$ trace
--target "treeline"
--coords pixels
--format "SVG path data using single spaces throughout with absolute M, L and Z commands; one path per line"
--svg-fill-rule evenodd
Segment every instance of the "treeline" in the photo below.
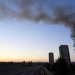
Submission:
M 63 59 L 60 58 L 59 57 L 53 65 L 48 64 L 50 63 L 45 63 L 45 65 L 43 65 L 55 75 L 72 75 L 70 74 L 75 75 L 74 72 L 75 74 L 75 64 L 70 64 L 68 65 L 65 61 L 65 59 L 61 58 Z

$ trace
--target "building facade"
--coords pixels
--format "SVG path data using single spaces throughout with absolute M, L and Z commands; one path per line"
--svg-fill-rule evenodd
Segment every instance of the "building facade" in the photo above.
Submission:
M 60 58 L 64 58 L 65 59 L 65 63 L 66 61 L 69 65 L 70 63 L 70 57 L 68 45 L 60 45 L 59 50 Z
M 49 63 L 52 65 L 54 62 L 54 55 L 51 51 L 49 54 Z

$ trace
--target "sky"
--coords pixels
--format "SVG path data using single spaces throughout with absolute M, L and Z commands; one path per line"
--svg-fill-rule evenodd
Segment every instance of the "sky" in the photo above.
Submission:
M 49 52 L 53 52 L 54 54 L 54 60 L 56 60 L 59 56 L 59 46 L 64 44 L 69 46 L 70 57 L 72 62 L 75 61 L 75 53 L 73 45 L 75 41 L 75 33 L 74 35 L 75 29 L 75 13 L 74 9 L 75 5 L 74 6 L 75 0 L 64 0 L 66 1 L 60 0 L 0 0 L 0 61 L 6 61 L 4 62 L 13 61 L 17 61 L 15 62 L 24 61 L 28 61 L 39 62 L 37 61 L 44 62 L 48 62 L 49 60 L 48 54 Z M 62 17 L 64 18 L 61 18 Z

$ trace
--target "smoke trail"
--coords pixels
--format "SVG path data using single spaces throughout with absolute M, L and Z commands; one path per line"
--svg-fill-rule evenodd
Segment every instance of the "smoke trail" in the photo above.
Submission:
M 0 20 L 9 19 L 13 18 L 14 16 L 15 18 L 16 12 L 12 10 L 4 4 L 2 3 L 0 3 Z
M 53 12 L 54 16 L 53 23 L 57 24 L 55 23 L 59 24 L 58 23 L 61 25 L 62 24 L 66 27 L 70 28 L 71 32 L 71 38 L 72 38 L 74 42 L 73 46 L 75 47 L 75 13 L 74 9 L 75 11 L 74 7 L 70 6 L 62 6 L 64 7 L 60 6 L 62 7 L 56 7 L 54 10 L 54 14 Z
M 25 19 L 30 20 L 36 22 L 38 22 L 42 20 L 43 21 L 46 23 L 51 24 L 51 23 L 55 24 L 59 24 L 62 25 L 62 24 L 66 27 L 68 27 L 71 31 L 71 38 L 73 39 L 74 43 L 73 47 L 74 46 L 75 48 L 75 11 L 73 10 L 75 10 L 74 6 L 62 5 L 63 6 L 59 5 L 60 6 L 56 5 L 55 6 L 50 3 L 49 2 L 47 6 L 46 2 L 47 4 L 46 0 L 11 0 L 12 3 L 13 1 L 13 5 L 14 3 L 16 8 L 17 6 L 17 11 L 11 9 L 5 5 L 4 4 L 0 4 L 0 20 L 3 19 L 9 18 L 10 19 L 12 17 L 18 20 L 27 20 Z M 49 7 L 48 8 L 47 12 L 45 11 L 45 7 Z M 52 11 L 52 13 L 48 11 L 48 10 Z

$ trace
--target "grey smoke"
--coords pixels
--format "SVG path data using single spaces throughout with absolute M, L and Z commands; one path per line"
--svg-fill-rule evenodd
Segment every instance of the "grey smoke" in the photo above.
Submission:
M 54 24 L 64 25 L 64 26 L 69 28 L 71 31 L 71 38 L 73 39 L 74 43 L 73 47 L 74 46 L 75 48 L 75 7 L 74 9 L 75 6 L 69 5 L 54 5 L 54 6 L 50 3 L 47 4 L 46 0 L 11 0 L 11 1 L 15 6 L 17 9 L 18 10 L 14 10 L 9 7 L 8 7 L 4 4 L 0 4 L 0 20 L 7 19 L 7 18 L 10 19 L 14 18 L 18 20 L 28 20 L 36 22 L 42 21 L 46 23 L 51 24 L 51 23 Z M 45 6 L 49 7 L 48 8 L 46 13 L 46 10 L 43 9 L 46 9 Z M 49 12 L 49 10 L 51 11 L 53 12 Z
M 5 5 L 6 4 L 0 3 L 0 20 L 9 19 L 13 18 L 14 17 L 15 17 L 16 12 L 15 12 Z

